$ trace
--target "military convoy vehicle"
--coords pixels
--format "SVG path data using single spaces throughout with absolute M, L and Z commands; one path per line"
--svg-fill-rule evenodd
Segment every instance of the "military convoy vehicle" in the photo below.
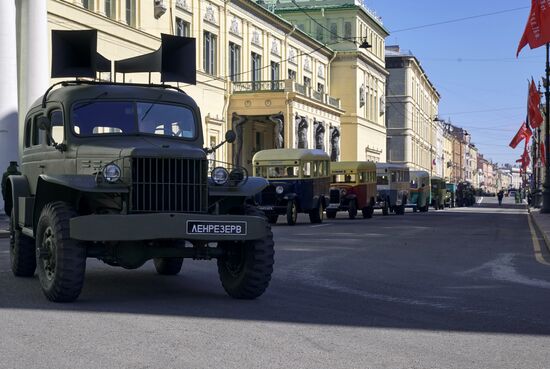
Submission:
M 377 196 L 375 204 L 375 208 L 382 209 L 383 215 L 387 215 L 391 212 L 400 215 L 404 215 L 410 185 L 410 175 L 408 166 L 398 164 L 376 163 L 377 173 Z
M 264 212 L 268 218 L 270 223 L 276 223 L 279 215 L 286 215 L 287 225 L 296 225 L 298 213 L 307 213 L 311 223 L 322 223 L 328 195 L 330 179 L 329 172 L 330 158 L 324 151 L 313 149 L 271 149 L 257 152 L 253 157 L 254 175 L 266 178 L 269 182 L 269 186 L 256 196 L 258 208 Z
M 10 216 L 10 254 L 12 271 L 16 276 L 31 277 L 37 272 L 42 290 L 49 300 L 59 302 L 73 301 L 79 296 L 85 280 L 86 258 L 96 258 L 112 266 L 134 269 L 153 258 L 156 271 L 164 276 L 180 273 L 184 257 L 199 260 L 216 259 L 222 286 L 231 297 L 242 299 L 256 298 L 266 290 L 270 281 L 274 262 L 274 243 L 270 227 L 263 213 L 252 206 L 251 198 L 267 186 L 266 179 L 249 177 L 243 168 L 218 166 L 209 171 L 207 154 L 220 147 L 204 148 L 200 110 L 195 101 L 178 88 L 167 85 L 136 84 L 74 80 L 55 84 L 27 111 L 22 138 L 21 175 L 8 175 L 4 200 L 6 213 Z M 161 71 L 161 78 L 194 83 L 195 52 L 193 39 L 163 35 L 163 45 L 155 54 L 114 63 L 118 72 Z M 95 47 L 95 31 L 53 31 L 52 38 L 54 54 L 52 77 L 62 77 L 74 73 L 95 75 L 104 58 L 92 49 L 90 66 L 83 68 L 81 48 Z M 75 49 L 77 62 L 56 60 L 57 55 L 69 55 Z M 233 142 L 235 134 L 228 130 L 225 142 Z M 179 62 L 167 66 L 165 61 L 180 56 Z M 185 68 L 179 75 L 173 68 Z
M 347 211 L 349 219 L 355 219 L 360 208 L 363 218 L 371 218 L 373 214 L 376 195 L 377 190 L 376 186 L 376 163 L 368 161 L 363 162 L 355 161 L 347 162 L 332 162 L 330 168 L 330 172 L 332 177 L 329 200 L 329 204 L 326 210 L 327 218 L 334 219 L 338 211 Z

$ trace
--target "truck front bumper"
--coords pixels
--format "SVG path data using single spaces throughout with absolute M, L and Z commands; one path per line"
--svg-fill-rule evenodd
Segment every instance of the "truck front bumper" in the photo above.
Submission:
M 180 239 L 192 241 L 196 240 L 213 242 L 220 241 L 237 241 L 261 239 L 265 236 L 268 228 L 266 219 L 262 217 L 239 215 L 222 215 L 175 213 L 156 213 L 152 214 L 131 214 L 125 215 L 113 214 L 80 216 L 70 219 L 70 238 L 85 241 L 137 241 L 167 239 Z

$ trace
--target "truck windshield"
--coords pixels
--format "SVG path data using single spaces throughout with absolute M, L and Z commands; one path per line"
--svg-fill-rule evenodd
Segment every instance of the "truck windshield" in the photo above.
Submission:
M 118 101 L 91 101 L 75 103 L 72 108 L 71 121 L 74 132 L 80 136 L 105 135 L 133 135 L 141 133 L 190 139 L 196 137 L 196 126 L 194 114 L 190 109 L 180 105 L 152 102 Z

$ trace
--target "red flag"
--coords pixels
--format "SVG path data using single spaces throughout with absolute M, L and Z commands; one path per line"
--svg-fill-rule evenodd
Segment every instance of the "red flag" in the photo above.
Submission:
M 528 20 L 522 37 L 518 46 L 516 57 L 518 56 L 523 47 L 529 44 L 531 49 L 539 47 L 547 43 L 550 43 L 550 0 L 532 0 L 531 8 Z
M 523 169 L 524 173 L 528 167 L 530 163 L 530 157 L 527 149 L 526 147 L 520 159 L 516 160 L 517 163 L 521 163 L 521 168 Z
M 527 127 L 525 122 L 524 122 L 510 143 L 509 146 L 515 149 L 520 142 L 525 139 L 527 139 L 528 140 L 531 136 L 531 132 L 529 128 Z
M 541 142 L 539 146 L 540 150 L 540 153 L 539 153 L 542 165 L 545 166 L 546 166 L 546 152 L 544 142 Z
M 540 108 L 540 103 L 541 97 L 532 78 L 529 89 L 528 106 L 528 119 L 529 123 L 532 128 L 537 128 L 541 126 L 544 120 Z

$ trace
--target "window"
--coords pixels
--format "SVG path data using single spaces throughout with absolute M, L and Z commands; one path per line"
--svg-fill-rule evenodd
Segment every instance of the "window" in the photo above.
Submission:
M 187 139 L 196 137 L 196 124 L 193 112 L 184 106 L 145 101 L 141 102 L 129 101 L 86 101 L 74 104 L 72 109 L 71 122 L 74 132 L 78 135 L 85 136 L 111 134 L 128 135 L 145 134 L 160 135 Z
M 38 115 L 33 118 L 32 125 L 32 131 L 31 144 L 32 146 L 41 145 L 43 142 L 43 136 L 38 126 L 38 118 L 42 115 Z
M 261 79 L 261 55 L 255 53 L 251 53 L 252 78 L 253 83 L 254 82 L 259 82 Z M 259 89 L 259 84 L 254 84 L 253 89 Z
M 125 5 L 126 23 L 131 26 L 134 27 L 136 26 L 136 0 L 125 0 Z
M 271 80 L 274 81 L 279 80 L 280 78 L 280 64 L 276 62 L 271 62 Z
M 332 41 L 336 41 L 338 37 L 337 24 L 335 23 L 331 23 L 330 26 L 330 40 Z
M 50 113 L 49 118 L 51 123 L 52 129 L 52 133 L 51 133 L 54 143 L 62 143 L 64 140 L 64 129 L 63 114 L 61 110 L 55 110 Z M 48 145 L 53 145 L 53 142 L 50 140 L 48 140 Z
M 352 26 L 351 22 L 345 22 L 344 27 L 344 37 L 347 39 L 351 39 L 352 35 Z
M 90 10 L 94 10 L 94 5 L 93 0 L 81 0 L 82 6 L 87 9 Z
M 320 83 L 318 83 L 317 86 L 317 91 L 322 94 L 324 93 L 324 85 Z
M 311 86 L 311 78 L 307 77 L 304 76 L 303 78 L 303 82 L 304 86 L 309 87 Z
M 25 147 L 27 148 L 31 146 L 32 125 L 32 120 L 30 119 L 29 118 L 26 122 L 25 127 Z
M 296 78 L 296 71 L 291 69 L 288 69 L 288 79 L 294 80 L 295 82 Z
M 316 37 L 319 41 L 323 41 L 324 39 L 324 30 L 321 25 L 318 25 L 317 28 L 316 33 Z
M 230 77 L 231 81 L 236 82 L 240 81 L 241 65 L 241 47 L 235 43 L 229 42 L 229 61 Z
M 204 32 L 203 49 L 204 54 L 203 63 L 204 72 L 212 75 L 216 75 L 216 69 L 217 47 L 217 39 L 215 35 L 207 31 Z
M 115 19 L 116 17 L 116 1 L 114 0 L 104 0 L 104 7 L 105 15 L 110 18 Z
M 190 35 L 190 24 L 182 19 L 176 17 L 176 35 L 178 36 L 185 37 L 189 37 Z

